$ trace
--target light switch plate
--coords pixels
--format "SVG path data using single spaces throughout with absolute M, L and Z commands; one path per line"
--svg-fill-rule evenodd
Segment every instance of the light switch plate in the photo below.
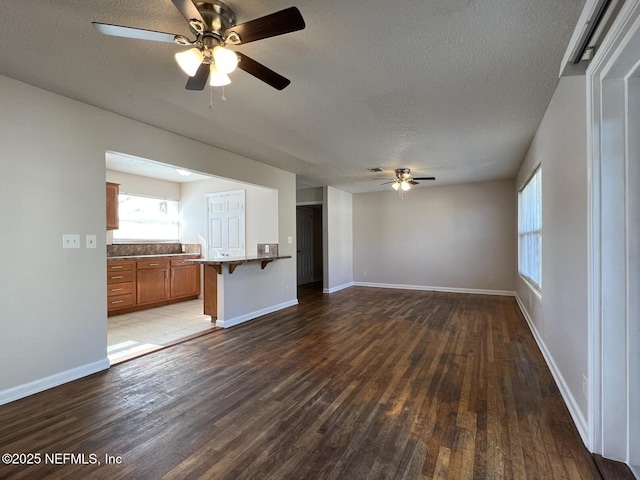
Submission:
M 86 236 L 86 248 L 89 249 L 94 249 L 98 247 L 96 245 L 97 241 L 97 236 L 88 234 Z
M 80 235 L 78 234 L 63 234 L 63 249 L 76 248 L 80 248 Z

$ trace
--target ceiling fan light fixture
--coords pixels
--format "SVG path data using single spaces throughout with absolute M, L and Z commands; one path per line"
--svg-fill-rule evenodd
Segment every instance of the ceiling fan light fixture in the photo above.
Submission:
M 228 74 L 233 72 L 237 68 L 238 62 L 238 58 L 235 52 L 232 51 L 221 46 L 216 46 L 213 50 L 213 56 L 217 69 L 224 74 Z
M 400 187 L 402 190 L 403 191 L 407 191 L 411 189 L 411 185 L 408 181 L 404 180 L 403 180 L 400 185 Z
M 227 74 L 219 70 L 213 62 L 210 66 L 210 72 L 209 83 L 211 87 L 230 85 L 231 81 Z
M 188 76 L 193 77 L 196 73 L 199 67 L 202 63 L 204 58 L 202 52 L 197 48 L 192 48 L 182 52 L 175 53 L 175 58 L 177 62 L 180 67 Z

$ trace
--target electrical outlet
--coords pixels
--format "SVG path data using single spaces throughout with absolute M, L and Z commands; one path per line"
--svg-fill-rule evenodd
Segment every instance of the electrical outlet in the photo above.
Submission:
M 365 278 L 367 277 L 367 271 L 363 271 L 362 273 L 362 277 Z
M 289 244 L 292 244 L 293 242 L 293 237 L 289 236 L 287 240 Z
M 494 276 L 492 275 L 490 276 L 489 277 L 489 283 L 493 284 L 494 282 Z
M 64 249 L 76 248 L 80 248 L 80 235 L 78 234 L 63 234 L 62 238 L 63 248 Z
M 289 292 L 289 285 L 286 285 L 285 288 L 285 294 L 288 294 Z

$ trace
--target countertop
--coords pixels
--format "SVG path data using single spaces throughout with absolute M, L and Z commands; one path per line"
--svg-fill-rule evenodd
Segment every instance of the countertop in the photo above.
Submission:
M 201 258 L 197 259 L 186 259 L 184 263 L 195 263 L 210 266 L 217 271 L 218 274 L 222 274 L 224 265 L 228 265 L 229 274 L 232 274 L 238 266 L 248 263 L 255 262 L 261 262 L 261 268 L 264 269 L 271 262 L 275 260 L 292 258 L 291 256 L 285 255 L 272 255 L 264 254 L 262 255 L 236 257 L 223 257 L 211 259 L 205 259 Z
M 189 260 L 190 262 L 208 265 L 214 265 L 237 264 L 258 261 L 269 261 L 281 259 L 291 258 L 291 255 L 270 255 L 266 254 L 264 255 L 245 256 L 237 257 L 221 257 L 210 259 L 198 258 Z
M 125 260 L 148 259 L 157 258 L 180 257 L 197 257 L 194 260 L 199 258 L 200 255 L 196 253 L 173 253 L 171 254 L 156 254 L 138 255 L 116 256 L 107 257 L 107 260 Z

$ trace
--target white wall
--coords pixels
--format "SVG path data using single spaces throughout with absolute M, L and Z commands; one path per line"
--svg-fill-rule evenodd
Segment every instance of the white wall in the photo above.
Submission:
M 96 120 L 94 108 L 39 90 L 0 76 L 0 143 L 2 150 L 0 161 L 0 221 L 3 233 L 0 237 L 0 289 L 2 295 L 0 313 L 0 404 L 58 383 L 61 375 L 70 380 L 108 367 L 106 353 L 105 195 L 103 195 L 105 174 L 104 149 L 100 151 L 94 135 L 85 138 L 86 126 L 78 119 L 83 118 L 88 124 Z M 62 249 L 62 233 L 80 234 L 82 245 L 86 234 L 97 234 L 97 249 Z
M 169 199 L 170 200 L 180 200 L 180 183 L 147 177 L 111 170 L 106 170 L 106 181 L 120 184 L 119 192 L 134 195 L 138 195 Z
M 0 404 L 107 367 L 106 344 L 106 294 L 105 201 L 105 152 L 111 150 L 278 190 L 278 239 L 295 238 L 295 175 L 52 93 L 0 76 L 0 142 L 2 149 L 0 160 L 0 218 L 4 233 L 0 238 L 0 290 L 3 294 L 0 310 L 0 365 L 13 367 L 0 369 Z M 262 295 L 273 294 L 272 305 L 295 301 L 295 290 L 280 294 L 280 285 L 296 283 L 295 244 L 280 241 L 281 253 L 294 258 L 278 261 L 278 268 L 246 271 L 247 275 L 259 275 L 272 281 L 262 283 Z M 98 249 L 62 250 L 62 233 L 97 234 Z M 264 310 L 264 305 L 245 293 L 238 316 Z M 228 287 L 242 290 L 242 283 Z
M 206 256 L 207 230 L 207 201 L 204 195 L 211 193 L 239 190 L 245 190 L 245 226 L 246 255 L 257 255 L 257 243 L 278 243 L 278 190 L 215 178 L 191 182 L 186 182 L 181 185 L 180 206 L 181 221 L 180 226 L 180 239 L 182 243 L 201 243 L 203 252 Z
M 519 275 L 517 285 L 518 295 L 544 353 L 575 421 L 584 437 L 586 431 L 587 399 L 583 392 L 583 377 L 588 371 L 587 211 L 587 187 L 586 85 L 584 76 L 562 77 L 517 176 L 518 190 L 522 187 L 538 165 L 542 164 L 542 203 L 543 207 L 542 242 L 542 293 L 541 298 Z
M 510 292 L 515 291 L 516 249 L 516 209 L 513 199 L 515 189 L 513 180 L 456 185 L 419 187 L 406 192 L 401 199 L 395 190 L 354 195 L 354 279 L 360 284 L 414 288 L 440 288 L 450 290 L 470 290 Z M 495 282 L 489 282 L 492 275 Z
M 316 187 L 312 188 L 298 189 L 296 193 L 296 200 L 298 205 L 319 204 L 323 203 L 323 195 L 324 191 L 322 187 Z
M 323 242 L 326 250 L 323 259 L 324 284 L 323 289 L 325 293 L 330 293 L 352 285 L 353 279 L 353 194 L 330 187 L 326 187 L 324 191 L 323 225 L 325 226 Z

